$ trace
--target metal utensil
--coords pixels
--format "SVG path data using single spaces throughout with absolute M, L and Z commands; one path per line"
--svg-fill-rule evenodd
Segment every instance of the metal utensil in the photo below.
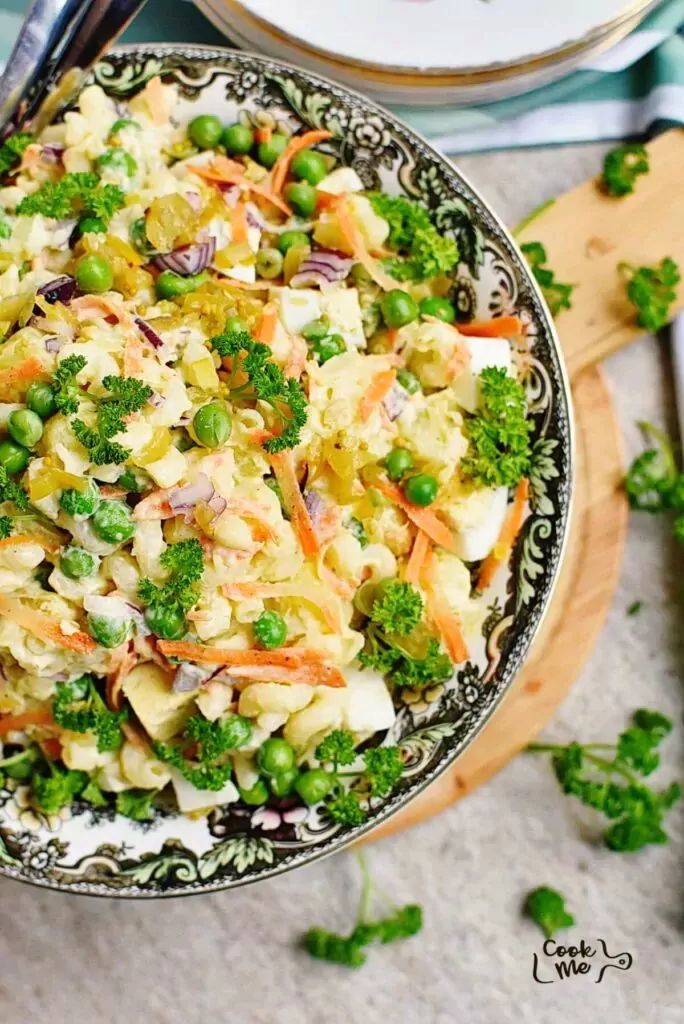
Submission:
M 27 14 L 0 82 L 0 136 L 28 125 L 37 132 L 71 100 L 80 87 L 86 74 L 102 53 L 112 45 L 147 0 L 34 0 Z

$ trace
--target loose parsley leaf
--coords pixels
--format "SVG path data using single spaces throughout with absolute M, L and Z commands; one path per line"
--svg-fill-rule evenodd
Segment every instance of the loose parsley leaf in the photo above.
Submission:
M 625 487 L 631 507 L 654 514 L 670 511 L 678 513 L 674 521 L 673 530 L 675 537 L 680 543 L 684 543 L 684 474 L 678 471 L 672 444 L 665 433 L 646 421 L 638 424 L 646 436 L 654 440 L 655 446 L 647 449 L 634 459 L 625 479 Z
M 152 819 L 152 802 L 156 794 L 155 790 L 132 789 L 119 792 L 116 797 L 116 812 L 135 821 L 146 821 Z
M 0 466 L 0 502 L 13 502 L 21 511 L 28 511 L 30 506 L 27 493 L 22 486 L 11 479 L 8 475 L 4 467 Z
M 609 195 L 620 197 L 633 192 L 637 177 L 649 171 L 649 159 L 647 149 L 641 144 L 626 144 L 610 151 L 604 158 L 603 173 L 600 183 L 602 187 Z
M 434 226 L 426 209 L 418 203 L 402 197 L 395 197 L 373 191 L 368 197 L 375 212 L 390 224 L 389 244 L 400 252 L 400 257 L 385 260 L 384 264 L 389 273 L 399 281 L 420 281 L 436 276 L 448 274 L 458 262 L 459 256 L 457 244 L 453 239 L 442 236 Z
M 336 823 L 353 827 L 364 823 L 368 815 L 361 805 L 359 796 L 353 790 L 339 792 L 331 799 L 326 801 L 325 805 L 326 813 Z
M 571 296 L 575 286 L 556 281 L 554 272 L 547 266 L 547 254 L 545 248 L 540 242 L 533 241 L 521 244 L 521 250 L 528 262 L 533 275 L 539 284 L 552 316 L 556 317 L 563 309 L 569 309 L 571 305 Z
M 234 713 L 224 720 L 210 721 L 198 714 L 187 720 L 179 745 L 158 742 L 153 743 L 153 750 L 158 758 L 176 768 L 192 785 L 201 790 L 219 791 L 224 788 L 232 773 L 231 761 L 224 759 L 227 753 L 242 746 L 250 740 L 252 732 L 250 720 Z M 192 760 L 186 758 L 183 750 L 190 745 L 197 750 Z
M 680 273 L 678 265 L 673 259 L 666 257 L 655 267 L 644 266 L 637 269 L 622 263 L 617 268 L 625 274 L 627 282 L 626 288 L 628 297 L 637 310 L 637 323 L 648 330 L 657 331 L 668 322 L 670 308 L 676 299 L 676 287 L 680 281 Z
M 195 537 L 169 545 L 160 557 L 160 563 L 169 573 L 169 578 L 160 586 L 145 577 L 139 581 L 138 595 L 148 608 L 157 611 L 168 609 L 184 613 L 190 610 L 199 600 L 200 594 L 198 584 L 202 577 L 204 569 L 204 557 L 201 544 Z
M 34 140 L 31 134 L 23 132 L 17 132 L 7 138 L 4 143 L 0 146 L 0 177 L 4 176 L 18 164 L 25 150 Z
M 12 519 L 7 516 L 0 516 L 0 538 L 5 539 L 10 536 L 14 525 Z
M 65 769 L 60 767 L 54 762 L 49 762 L 49 775 L 33 774 L 31 781 L 31 796 L 34 806 L 45 814 L 55 814 L 72 803 L 73 799 L 83 791 L 88 783 L 88 775 L 84 772 Z
M 392 792 L 402 776 L 404 769 L 404 765 L 399 748 L 395 746 L 379 746 L 368 750 L 364 754 L 365 770 L 361 777 L 369 786 L 371 795 L 376 796 L 385 796 Z
M 95 680 L 91 675 L 85 675 L 73 681 L 57 683 L 55 696 L 53 700 L 52 713 L 55 722 L 64 729 L 79 733 L 93 732 L 97 738 L 97 749 L 101 752 L 118 750 L 123 741 L 121 726 L 128 716 L 127 709 L 116 712 L 108 708 L 97 688 Z
M 301 431 L 307 420 L 307 401 L 301 385 L 295 378 L 286 378 L 280 368 L 271 358 L 271 350 L 265 345 L 254 340 L 247 331 L 229 330 L 210 339 L 212 347 L 222 358 L 231 357 L 232 369 L 229 385 L 229 396 L 232 401 L 266 402 L 279 421 L 280 434 L 264 442 L 264 448 L 272 454 L 294 447 L 299 443 Z
M 74 172 L 65 174 L 58 182 L 46 182 L 35 192 L 23 198 L 16 208 L 17 215 L 42 215 L 49 218 L 64 219 L 74 215 L 97 218 L 107 224 L 115 212 L 124 207 L 125 195 L 119 187 L 111 184 L 102 185 L 98 176 L 90 172 Z
M 628 606 L 626 614 L 631 617 L 637 615 L 640 611 L 643 606 L 643 602 L 640 600 L 636 600 Z
M 102 807 L 107 805 L 107 798 L 97 783 L 91 778 L 84 790 L 80 794 L 80 799 L 96 807 Z
M 353 735 L 346 730 L 337 729 L 330 732 L 317 747 L 315 753 L 316 758 L 322 763 L 331 763 L 335 769 L 338 765 L 351 765 L 357 757 Z
M 465 420 L 464 431 L 470 443 L 462 462 L 462 467 L 464 474 L 485 487 L 513 486 L 529 472 L 531 454 L 530 437 L 532 425 L 527 418 L 527 406 L 525 392 L 521 384 L 515 378 L 508 376 L 504 368 L 487 367 L 480 374 L 481 405 L 475 415 Z
M 72 354 L 60 362 L 53 374 L 52 383 L 55 403 L 60 411 L 65 414 L 77 413 L 79 406 L 79 402 L 83 391 L 76 381 L 76 377 L 80 371 L 84 369 L 87 364 L 86 358 L 81 355 Z
M 533 744 L 527 749 L 533 752 L 550 753 L 554 772 L 563 790 L 616 822 L 603 833 L 605 846 L 616 852 L 634 852 L 650 844 L 663 844 L 669 840 L 663 826 L 664 815 L 681 796 L 680 784 L 673 783 L 665 791 L 656 791 L 640 779 L 655 770 L 659 762 L 657 747 L 671 729 L 671 720 L 657 712 L 641 709 L 634 713 L 631 726 L 622 733 L 615 744 L 580 744 L 574 741 L 566 746 Z
M 409 634 L 421 620 L 423 612 L 423 601 L 417 590 L 408 583 L 394 580 L 385 585 L 373 604 L 370 617 L 371 621 L 379 625 L 387 633 L 405 636 Z
M 125 418 L 141 410 L 152 395 L 152 389 L 147 385 L 132 377 L 119 377 L 108 375 L 103 378 L 103 385 L 111 392 L 110 396 L 96 397 L 81 391 L 82 397 L 86 397 L 97 405 L 97 421 L 95 427 L 89 427 L 80 419 L 71 420 L 72 430 L 79 441 L 88 451 L 90 459 L 95 465 L 119 464 L 125 462 L 131 452 L 118 442 L 112 440 L 113 436 L 126 430 Z
M 526 898 L 525 905 L 525 911 L 529 917 L 539 925 L 547 938 L 551 938 L 558 930 L 572 926 L 575 922 L 574 917 L 566 911 L 564 897 L 557 891 L 545 885 L 530 892 Z

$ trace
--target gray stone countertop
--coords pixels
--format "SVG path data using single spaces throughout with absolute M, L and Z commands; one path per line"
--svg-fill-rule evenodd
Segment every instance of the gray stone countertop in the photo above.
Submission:
M 346 1024 L 590 1024 L 611 1020 L 624 1024 L 674 1024 L 683 1020 L 681 812 L 678 808 L 670 816 L 672 843 L 634 855 L 615 855 L 591 842 L 595 823 L 560 793 L 546 761 L 523 754 L 478 792 L 424 825 L 372 847 L 368 853 L 378 882 L 399 902 L 416 901 L 424 906 L 425 926 L 420 938 L 374 950 L 359 972 L 315 962 L 297 949 L 297 938 L 313 923 L 345 930 L 354 916 L 359 881 L 353 854 L 343 854 L 269 882 L 234 892 L 160 902 L 112 902 L 52 893 L 5 881 L 0 881 L 0 1021 L 4 1024 Z M 591 659 L 545 735 L 558 740 L 615 738 L 634 708 L 644 705 L 663 709 L 682 725 L 681 549 L 676 551 L 666 523 L 647 516 L 632 516 L 620 586 L 609 619 Z M 603 146 L 572 147 L 470 156 L 459 163 L 508 223 L 599 169 Z M 556 885 L 566 895 L 577 922 L 567 939 L 594 943 L 601 936 L 612 954 L 627 951 L 634 957 L 630 971 L 609 970 L 599 986 L 593 973 L 541 986 L 532 977 L 533 954 L 541 951 L 542 934 L 519 913 L 525 893 L 540 884 Z M 637 418 L 673 426 L 673 405 L 668 383 L 667 341 L 643 339 L 605 364 L 630 454 L 640 449 Z M 667 742 L 662 775 L 668 781 L 682 769 L 682 729 Z M 635 598 L 644 601 L 640 614 L 629 618 L 625 611 Z

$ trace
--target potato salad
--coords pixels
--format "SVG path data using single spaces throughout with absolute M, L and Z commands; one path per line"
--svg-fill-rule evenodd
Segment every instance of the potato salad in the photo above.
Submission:
M 487 588 L 506 564 L 527 509 L 531 425 L 524 391 L 525 337 L 516 316 L 461 323 L 452 299 L 459 254 L 454 240 L 439 233 L 425 207 L 409 198 L 366 190 L 355 170 L 339 163 L 335 141 L 326 130 L 287 129 L 264 112 L 241 111 L 235 124 L 201 111 L 188 123 L 178 121 L 176 90 L 154 77 L 125 107 L 90 85 L 72 110 L 38 137 L 16 132 L 0 149 L 0 775 L 28 786 L 34 810 L 49 816 L 70 805 L 106 806 L 140 821 L 167 807 L 193 816 L 233 802 L 256 806 L 293 796 L 340 826 L 361 824 L 371 803 L 402 786 L 403 756 L 386 740 L 402 702 L 448 682 L 481 633 Z

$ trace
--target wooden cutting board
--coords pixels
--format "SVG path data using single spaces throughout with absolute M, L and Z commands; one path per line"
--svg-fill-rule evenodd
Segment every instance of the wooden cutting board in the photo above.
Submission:
M 655 265 L 665 256 L 673 257 L 684 271 L 684 129 L 672 129 L 648 145 L 651 172 L 639 178 L 634 194 L 618 200 L 602 194 L 594 179 L 567 193 L 520 234 L 520 241 L 541 240 L 558 280 L 575 284 L 571 309 L 560 314 L 557 325 L 572 385 L 577 443 L 576 480 L 571 533 L 557 588 L 542 631 L 521 673 L 486 727 L 461 757 L 403 811 L 370 834 L 369 842 L 416 824 L 436 814 L 486 781 L 532 740 L 553 715 L 590 655 L 612 602 L 619 575 L 626 534 L 628 508 L 622 487 L 624 464 L 622 439 L 608 389 L 598 362 L 644 332 L 635 324 L 635 310 L 627 300 L 617 264 Z M 684 308 L 684 286 L 681 282 L 672 314 Z

